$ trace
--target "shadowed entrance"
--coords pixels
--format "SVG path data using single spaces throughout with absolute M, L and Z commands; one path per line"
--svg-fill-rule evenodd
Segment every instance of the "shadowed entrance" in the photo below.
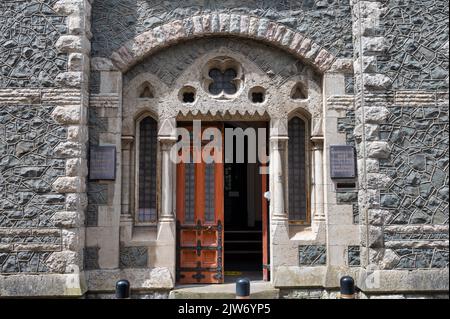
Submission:
M 234 158 L 232 163 L 225 163 L 224 170 L 224 255 L 225 282 L 229 282 L 240 276 L 246 276 L 253 280 L 263 280 L 263 204 L 263 197 L 262 182 L 267 176 L 259 174 L 260 163 L 249 163 L 248 153 L 249 139 L 245 138 L 244 149 L 238 149 L 238 144 L 234 137 L 233 150 Z M 245 128 L 252 128 L 257 132 L 257 128 L 266 128 L 266 122 L 225 122 L 225 129 Z M 242 164 L 237 161 L 238 154 L 244 150 L 244 160 Z

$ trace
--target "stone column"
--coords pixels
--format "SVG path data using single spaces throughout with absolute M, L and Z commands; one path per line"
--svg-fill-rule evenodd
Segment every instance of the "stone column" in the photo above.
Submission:
M 161 165 L 162 168 L 161 173 L 161 214 L 159 220 L 160 222 L 165 221 L 174 221 L 173 198 L 172 196 L 174 192 L 173 183 L 173 164 L 171 161 L 171 156 L 170 156 L 172 148 L 176 141 L 177 140 L 170 137 L 168 138 L 159 138 L 160 143 L 162 156 Z
M 325 221 L 324 206 L 324 188 L 323 171 L 324 167 L 323 162 L 323 137 L 314 137 L 310 139 L 314 143 L 312 148 L 313 152 L 314 174 L 314 208 L 314 221 Z
M 122 136 L 122 181 L 121 204 L 120 229 L 120 242 L 127 242 L 131 241 L 134 216 L 134 212 L 130 206 L 132 193 L 132 185 L 131 178 L 133 173 L 132 169 L 132 165 L 133 155 L 132 157 L 134 137 L 132 136 Z
M 130 179 L 132 173 L 131 170 L 131 162 L 132 158 L 131 154 L 132 150 L 132 146 L 134 141 L 134 136 L 122 136 L 122 201 L 122 207 L 121 214 L 131 217 L 130 206 L 130 190 L 131 186 Z
M 158 134 L 158 139 L 160 144 L 161 156 L 161 187 L 160 191 L 161 197 L 161 208 L 158 223 L 157 243 L 156 244 L 154 266 L 169 269 L 173 279 L 173 283 L 175 286 L 176 248 L 176 233 L 173 195 L 177 189 L 174 186 L 174 169 L 175 165 L 171 159 L 171 150 L 177 140 L 176 131 L 176 122 L 175 118 L 162 120 Z
M 270 226 L 270 259 L 271 281 L 274 282 L 277 280 L 277 274 L 279 267 L 290 263 L 289 260 L 290 256 L 286 253 L 290 248 L 288 217 L 285 201 L 285 167 L 286 161 L 285 156 L 285 152 L 288 140 L 287 129 L 287 119 L 274 119 L 271 121 L 270 144 L 270 176 L 271 194 L 270 199 L 271 203 Z
M 273 207 L 272 212 L 272 220 L 287 220 L 288 218 L 285 207 L 284 180 L 285 182 L 284 171 L 283 158 L 285 147 L 287 143 L 288 137 L 286 136 L 280 136 L 276 135 L 270 137 L 271 146 L 271 150 L 273 187 L 273 193 L 271 199 Z

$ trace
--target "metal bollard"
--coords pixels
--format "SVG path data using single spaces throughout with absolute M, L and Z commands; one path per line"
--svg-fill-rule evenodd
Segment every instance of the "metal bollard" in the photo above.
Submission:
M 241 278 L 236 281 L 236 299 L 250 299 L 250 280 L 246 278 Z
M 126 299 L 130 298 L 130 284 L 128 280 L 123 280 L 125 279 L 117 281 L 116 286 L 116 299 Z
M 340 298 L 343 299 L 355 299 L 355 283 L 353 278 L 349 276 L 345 276 L 340 279 Z

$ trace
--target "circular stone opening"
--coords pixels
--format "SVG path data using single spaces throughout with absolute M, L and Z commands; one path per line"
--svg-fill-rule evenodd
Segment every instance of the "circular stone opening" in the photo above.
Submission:
M 259 104 L 265 102 L 266 98 L 266 92 L 265 88 L 258 86 L 257 86 L 250 89 L 249 94 L 249 99 L 253 102 L 251 103 Z
M 180 90 L 179 97 L 180 101 L 184 103 L 194 103 L 196 99 L 196 90 L 194 87 L 190 86 L 185 86 Z

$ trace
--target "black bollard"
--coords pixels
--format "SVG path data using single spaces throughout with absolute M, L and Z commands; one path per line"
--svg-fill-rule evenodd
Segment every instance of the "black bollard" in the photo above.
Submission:
M 340 279 L 340 298 L 343 299 L 355 299 L 355 283 L 353 278 L 349 276 L 345 276 Z
M 128 280 L 118 280 L 116 284 L 116 299 L 126 299 L 130 298 L 130 284 Z
M 241 278 L 236 281 L 236 299 L 250 299 L 250 280 L 246 278 Z

